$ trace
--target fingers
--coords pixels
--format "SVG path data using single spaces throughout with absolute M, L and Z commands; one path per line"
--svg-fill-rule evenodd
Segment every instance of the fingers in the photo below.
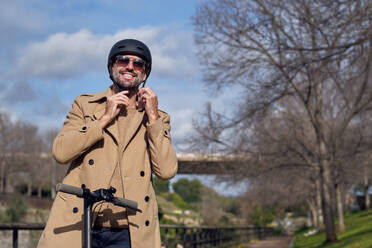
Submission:
M 151 88 L 147 87 L 143 87 L 139 89 L 138 94 L 141 95 L 146 94 L 144 93 L 151 94 L 155 94 Z
M 157 96 L 153 90 L 147 87 L 142 87 L 144 88 L 139 89 L 138 96 L 139 96 L 139 100 L 145 105 L 145 110 L 148 116 L 149 120 L 150 124 L 151 123 L 157 120 L 159 116 L 158 113 L 158 100 Z
M 129 98 L 126 94 L 129 92 L 127 91 L 124 91 L 120 92 L 111 96 L 107 99 L 107 103 L 117 106 L 118 105 L 123 105 L 128 106 L 129 102 Z
M 106 109 L 105 114 L 110 121 L 118 115 L 122 106 L 128 106 L 129 104 L 129 100 L 128 96 L 124 95 L 129 92 L 127 91 L 122 91 L 107 98 L 106 105 Z
M 157 101 L 157 96 L 156 94 L 151 88 L 147 87 L 142 87 L 144 88 L 139 89 L 138 96 L 146 102 L 146 99 L 156 99 Z
M 128 96 L 129 92 L 130 91 L 122 91 L 120 92 L 115 94 L 107 98 L 106 105 L 105 113 L 99 120 L 100 123 L 102 127 L 104 127 L 109 123 L 119 114 L 122 107 L 125 106 L 129 106 L 130 102 L 130 100 Z
M 116 94 L 126 95 L 126 97 L 129 93 L 129 91 L 127 90 L 123 90 L 125 91 L 122 91 Z

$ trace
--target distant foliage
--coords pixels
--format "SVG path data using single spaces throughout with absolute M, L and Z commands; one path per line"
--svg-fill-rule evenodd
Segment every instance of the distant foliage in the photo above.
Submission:
M 185 178 L 181 178 L 183 179 L 180 179 L 176 182 L 172 184 L 173 190 L 180 196 L 181 196 L 184 201 L 188 203 L 196 203 L 201 201 L 201 195 L 202 185 L 200 181 L 196 179 L 191 180 L 191 181 Z
M 6 222 L 6 219 L 4 211 L 0 210 L 0 222 Z
M 157 194 L 166 193 L 170 192 L 169 191 L 169 187 L 170 183 L 169 180 L 161 180 L 156 177 L 153 177 L 153 183 L 155 190 Z
M 265 208 L 259 207 L 261 206 L 256 206 L 253 211 L 252 216 L 251 214 L 252 224 L 255 226 L 265 226 L 273 221 L 276 215 L 276 211 L 273 209 Z
M 192 208 L 188 203 L 184 201 L 182 197 L 176 193 L 172 193 L 168 194 L 167 200 L 173 203 L 174 205 L 183 210 L 192 209 Z
M 8 203 L 5 212 L 0 212 L 0 221 L 5 222 L 17 222 L 21 221 L 23 217 L 25 217 L 27 210 L 27 206 L 23 199 L 20 195 L 13 195 L 13 196 Z
M 220 200 L 223 211 L 230 213 L 237 216 L 238 215 L 240 214 L 240 202 L 241 200 L 237 198 L 231 197 L 220 196 Z
M 219 222 L 220 225 L 222 225 L 226 226 L 231 224 L 229 217 L 225 215 L 224 215 L 220 217 L 218 222 Z

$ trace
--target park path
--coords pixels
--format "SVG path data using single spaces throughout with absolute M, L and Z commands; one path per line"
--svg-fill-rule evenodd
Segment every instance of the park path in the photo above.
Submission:
M 266 238 L 262 240 L 260 240 L 248 245 L 246 248 L 289 248 L 290 243 L 293 238 L 293 236 L 277 236 L 279 237 L 274 237 Z

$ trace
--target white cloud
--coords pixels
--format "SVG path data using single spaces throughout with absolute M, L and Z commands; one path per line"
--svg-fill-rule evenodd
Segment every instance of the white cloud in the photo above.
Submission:
M 191 132 L 193 127 L 192 124 L 192 119 L 195 111 L 191 109 L 181 109 L 171 115 L 171 122 L 172 128 L 171 133 L 172 131 L 172 137 L 175 139 L 183 139 L 187 137 Z
M 19 119 L 15 111 L 11 110 L 12 109 L 5 108 L 0 106 L 0 114 L 4 114 L 8 116 L 9 120 L 13 123 L 16 123 Z
M 11 1 L 0 1 L 0 30 L 2 33 L 0 40 L 13 41 L 14 37 L 19 37 L 26 34 L 25 33 L 29 36 L 30 32 L 40 30 L 44 26 L 43 21 L 43 16 L 31 9 L 24 6 L 24 2 L 21 0 L 13 0 Z
M 119 31 L 112 35 L 107 35 L 93 34 L 90 30 L 83 29 L 75 33 L 68 33 L 62 32 L 51 35 L 44 41 L 29 43 L 19 56 L 17 63 L 17 75 L 26 75 L 41 79 L 68 79 L 82 76 L 90 72 L 97 71 L 106 72 L 107 56 L 112 45 L 117 41 L 126 38 L 133 38 L 141 40 L 149 46 L 153 57 L 153 75 L 161 77 L 191 77 L 195 71 L 193 59 L 193 55 L 194 47 L 191 32 L 183 32 L 179 31 L 171 32 L 165 27 L 151 27 L 147 26 L 136 29 L 127 29 Z

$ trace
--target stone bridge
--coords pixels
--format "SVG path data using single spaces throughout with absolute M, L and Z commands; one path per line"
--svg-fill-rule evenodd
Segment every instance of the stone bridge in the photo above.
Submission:
M 210 154 L 178 153 L 177 155 L 179 168 L 177 174 L 200 174 L 209 175 L 227 174 L 237 169 L 237 167 L 242 166 L 244 162 L 248 162 L 249 158 L 248 156 L 230 155 L 214 154 Z

